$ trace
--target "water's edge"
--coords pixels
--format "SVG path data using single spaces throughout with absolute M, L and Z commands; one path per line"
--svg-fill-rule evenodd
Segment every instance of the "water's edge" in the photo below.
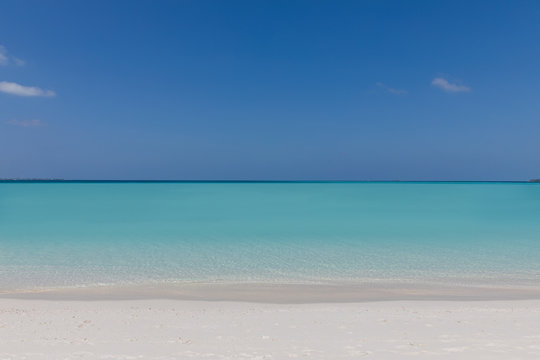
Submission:
M 540 299 L 540 287 L 457 286 L 388 283 L 384 284 L 303 284 L 267 283 L 186 283 L 182 284 L 165 284 L 122 286 L 109 286 L 79 287 L 9 291 L 0 292 L 0 298 L 45 300 L 58 301 L 64 300 L 81 301 L 162 299 L 209 301 L 225 301 L 292 304 L 303 303 L 338 303 L 415 300 L 420 301 L 485 301 L 508 300 L 529 300 Z

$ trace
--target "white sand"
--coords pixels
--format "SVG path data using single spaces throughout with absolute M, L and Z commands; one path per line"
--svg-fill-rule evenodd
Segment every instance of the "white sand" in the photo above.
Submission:
M 299 358 L 322 359 L 407 359 L 411 358 L 440 359 L 540 359 L 540 300 L 460 302 L 440 301 L 415 301 L 315 304 L 277 304 L 167 300 L 97 301 L 59 301 L 0 299 L 0 359 L 207 359 L 284 359 Z

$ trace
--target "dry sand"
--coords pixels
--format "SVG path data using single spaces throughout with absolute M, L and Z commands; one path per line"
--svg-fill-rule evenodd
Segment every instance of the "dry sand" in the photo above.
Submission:
M 540 300 L 472 301 L 390 301 L 347 303 L 275 304 L 240 302 L 168 300 L 151 299 L 92 301 L 57 301 L 30 299 L 0 299 L 0 359 L 215 359 L 292 359 L 297 358 L 320 359 L 488 359 L 540 359 Z

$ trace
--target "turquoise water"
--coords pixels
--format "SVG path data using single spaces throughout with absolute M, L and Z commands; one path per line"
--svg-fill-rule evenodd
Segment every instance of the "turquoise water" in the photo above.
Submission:
M 0 186 L 0 290 L 112 284 L 143 284 L 161 282 L 206 281 L 312 283 L 324 282 L 389 281 L 531 286 L 540 284 L 540 184 L 524 183 L 178 183 L 36 183 L 2 182 Z

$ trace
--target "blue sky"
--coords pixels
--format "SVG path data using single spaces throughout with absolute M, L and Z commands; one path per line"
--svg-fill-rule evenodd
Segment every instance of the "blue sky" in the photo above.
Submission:
M 12 1 L 0 2 L 0 177 L 50 177 L 72 179 L 296 179 L 521 180 L 540 176 L 540 2 L 532 1 Z

